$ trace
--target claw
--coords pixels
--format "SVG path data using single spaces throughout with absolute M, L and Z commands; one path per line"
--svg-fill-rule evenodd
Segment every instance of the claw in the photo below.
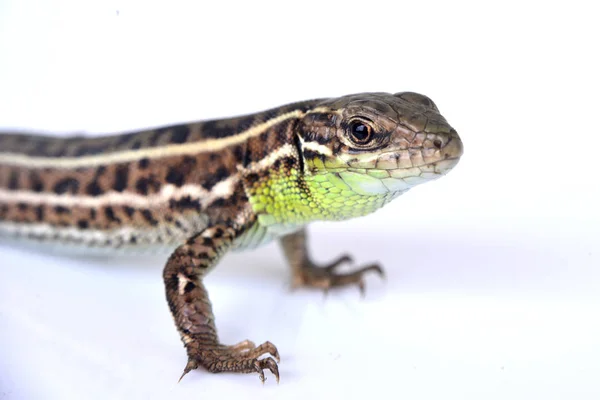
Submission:
M 264 385 L 266 378 L 263 369 L 268 368 L 275 377 L 278 384 L 279 382 L 279 374 L 278 367 L 277 363 L 273 359 L 269 357 L 269 358 L 257 360 L 254 361 L 254 367 L 256 371 L 259 375 L 259 378 Z
M 278 367 L 277 363 L 272 359 L 268 358 L 264 360 L 266 365 L 275 377 L 278 384 L 280 379 Z
M 386 279 L 385 271 L 377 264 L 373 264 L 370 269 L 376 272 L 377 272 L 381 279 Z
M 358 286 L 360 293 L 361 298 L 364 298 L 365 296 L 366 289 L 365 288 L 365 284 L 363 280 L 361 280 L 358 282 Z
M 258 374 L 262 384 L 264 385 L 266 378 L 265 378 L 261 363 L 261 360 L 256 360 L 254 363 L 254 365 L 255 369 Z
M 188 361 L 184 370 L 178 381 L 178 383 L 180 382 L 185 375 L 194 369 L 198 368 L 198 365 L 196 361 L 192 359 L 188 359 Z
M 343 255 L 326 266 L 322 267 L 325 271 L 330 272 L 332 272 L 338 267 L 342 264 L 347 263 L 353 263 L 353 259 L 350 255 L 346 254 L 344 255 Z

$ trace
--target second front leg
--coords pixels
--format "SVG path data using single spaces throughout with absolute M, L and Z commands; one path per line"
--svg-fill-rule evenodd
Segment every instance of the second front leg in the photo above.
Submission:
M 344 263 L 352 262 L 351 258 L 348 254 L 343 255 L 329 264 L 321 266 L 314 264 L 309 255 L 307 245 L 306 231 L 303 230 L 287 235 L 281 238 L 281 244 L 288 262 L 292 270 L 292 287 L 304 286 L 320 288 L 326 290 L 333 287 L 338 287 L 350 285 L 357 285 L 363 295 L 365 290 L 364 275 L 368 272 L 375 272 L 384 277 L 383 269 L 377 264 L 371 264 L 354 270 L 348 273 L 340 273 L 335 270 Z
M 233 228 L 225 225 L 216 225 L 207 228 L 199 234 L 191 238 L 173 252 L 168 261 L 163 273 L 168 303 L 178 330 L 187 351 L 188 361 L 183 373 L 182 377 L 190 371 L 201 366 L 211 372 L 229 372 L 258 373 L 260 378 L 264 383 L 264 369 L 270 370 L 279 382 L 279 373 L 278 369 L 279 355 L 275 346 L 268 341 L 256 347 L 249 339 L 233 345 L 225 345 L 219 341 L 210 299 L 202 280 L 208 269 L 215 265 L 221 256 L 231 245 L 237 233 Z M 273 357 L 259 358 L 268 353 Z

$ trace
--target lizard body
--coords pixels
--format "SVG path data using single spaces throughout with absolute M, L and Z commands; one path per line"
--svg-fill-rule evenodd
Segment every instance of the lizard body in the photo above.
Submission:
M 183 374 L 201 366 L 210 371 L 256 372 L 264 382 L 264 369 L 269 369 L 279 380 L 277 348 L 269 341 L 257 346 L 247 340 L 231 346 L 219 342 L 207 289 L 201 280 L 226 252 L 254 247 L 279 238 L 293 273 L 294 285 L 326 288 L 361 283 L 366 271 L 383 272 L 375 264 L 347 274 L 335 273 L 335 266 L 350 259 L 345 255 L 324 268 L 313 264 L 307 253 L 304 225 L 317 220 L 342 220 L 370 214 L 415 185 L 441 177 L 456 165 L 463 151 L 461 140 L 428 97 L 406 91 L 398 94 L 368 93 L 296 103 L 241 117 L 182 124 L 97 138 L 81 137 L 62 138 L 24 133 L 0 134 L 0 237 L 22 239 L 32 243 L 58 244 L 98 251 L 165 249 L 170 254 L 163 273 L 168 304 L 189 358 Z

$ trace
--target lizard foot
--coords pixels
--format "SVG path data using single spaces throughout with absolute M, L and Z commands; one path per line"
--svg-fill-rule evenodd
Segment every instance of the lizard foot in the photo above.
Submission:
M 224 372 L 253 373 L 257 372 L 262 383 L 266 380 L 263 370 L 268 369 L 275 377 L 279 384 L 279 375 L 278 364 L 280 357 L 277 348 L 269 341 L 257 346 L 248 339 L 237 344 L 229 346 L 221 345 L 211 348 L 196 349 L 188 348 L 188 354 L 189 358 L 180 380 L 190 371 L 201 366 L 213 373 Z M 273 357 L 268 357 L 261 359 L 258 358 L 265 354 L 269 354 Z
M 371 264 L 348 273 L 336 273 L 335 271 L 341 264 L 353 262 L 351 256 L 346 254 L 327 265 L 321 266 L 314 265 L 312 262 L 305 265 L 294 273 L 292 284 L 293 288 L 305 286 L 323 289 L 327 292 L 331 288 L 357 284 L 362 296 L 364 296 L 365 290 L 364 275 L 368 272 L 372 271 L 378 273 L 383 279 L 384 275 L 384 270 L 377 264 Z

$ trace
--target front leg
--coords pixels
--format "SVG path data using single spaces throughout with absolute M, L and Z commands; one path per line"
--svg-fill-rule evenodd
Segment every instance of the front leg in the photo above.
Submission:
M 363 277 L 366 272 L 373 271 L 384 277 L 383 269 L 377 264 L 372 264 L 355 270 L 349 273 L 339 273 L 335 272 L 336 268 L 343 263 L 352 262 L 352 258 L 348 254 L 343 255 L 336 260 L 325 266 L 318 266 L 313 263 L 308 253 L 307 246 L 306 231 L 303 229 L 297 232 L 284 236 L 280 240 L 287 260 L 292 269 L 292 286 L 297 287 L 304 286 L 320 288 L 327 291 L 329 288 L 357 284 L 362 294 L 364 294 L 365 285 Z
M 205 229 L 199 234 L 191 238 L 172 253 L 164 269 L 163 275 L 168 303 L 176 325 L 188 354 L 188 362 L 181 377 L 200 366 L 211 372 L 227 372 L 258 373 L 261 381 L 265 380 L 263 369 L 269 369 L 279 382 L 278 364 L 280 357 L 275 346 L 268 341 L 256 347 L 249 339 L 230 346 L 220 343 L 218 337 L 211 305 L 207 291 L 202 281 L 204 275 L 230 247 L 238 232 L 226 225 L 215 225 Z M 268 353 L 274 357 L 258 358 Z

